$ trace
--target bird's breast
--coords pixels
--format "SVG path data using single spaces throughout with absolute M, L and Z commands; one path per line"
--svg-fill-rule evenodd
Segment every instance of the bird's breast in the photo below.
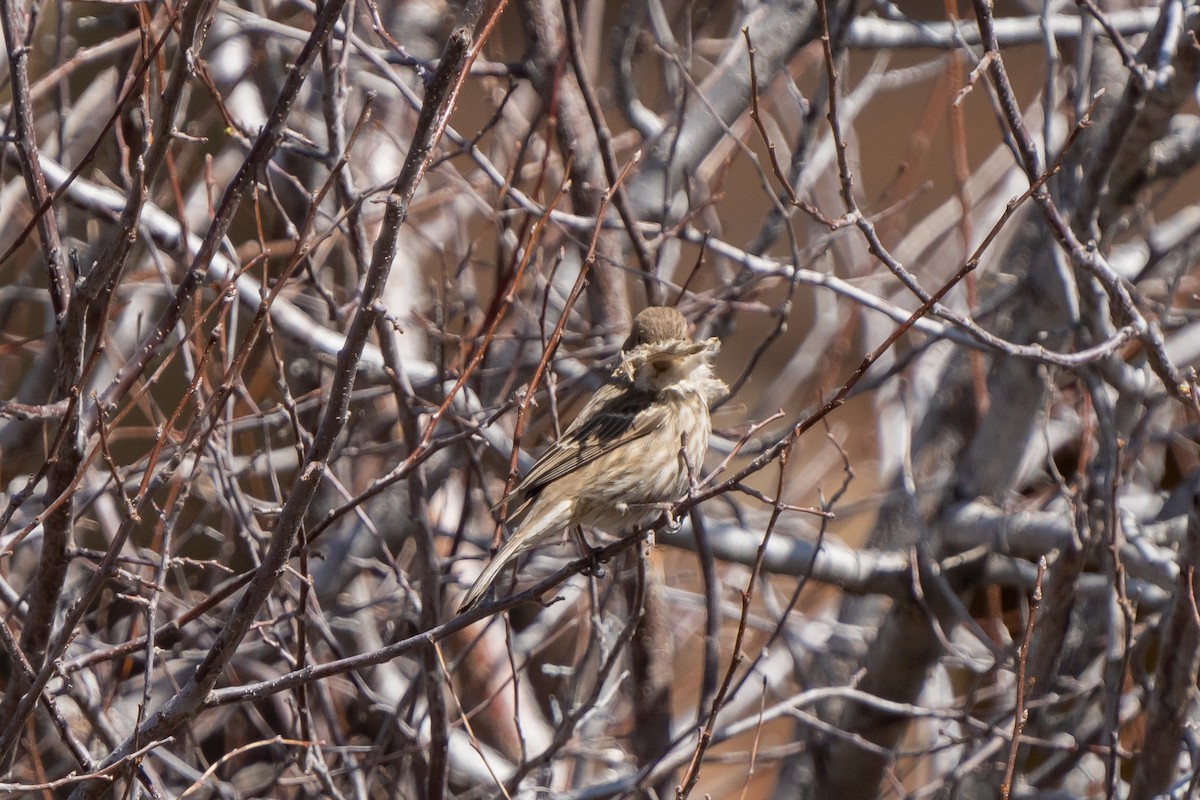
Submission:
M 707 404 L 698 392 L 666 392 L 660 401 L 670 406 L 664 425 L 604 456 L 605 465 L 576 498 L 575 522 L 614 532 L 650 522 L 662 512 L 661 504 L 678 501 L 687 493 L 692 475 L 699 479 L 711 432 L 711 425 Z

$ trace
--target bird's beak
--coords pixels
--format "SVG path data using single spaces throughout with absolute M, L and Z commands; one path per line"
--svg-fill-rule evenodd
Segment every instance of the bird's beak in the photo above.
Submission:
M 686 358 L 703 354 L 707 357 L 715 356 L 720 351 L 720 340 L 714 337 L 703 341 L 693 343 L 689 342 L 682 348 L 678 351 L 676 351 L 676 355 Z
M 664 348 L 663 355 L 679 357 L 687 357 L 699 354 L 707 351 L 712 354 L 718 353 L 720 346 L 720 342 L 716 337 L 699 342 L 684 342 L 674 343 Z
M 646 363 L 660 363 L 666 361 L 681 363 L 694 357 L 703 354 L 710 357 L 719 351 L 720 343 L 718 339 L 712 338 L 701 342 L 673 342 L 662 345 L 656 350 L 646 354 Z
M 671 342 L 660 345 L 646 354 L 646 363 L 657 363 L 665 361 L 679 361 L 703 352 L 707 347 L 707 343 L 677 342 Z
M 640 345 L 627 353 L 623 353 L 617 371 L 632 380 L 640 366 L 648 364 L 681 363 L 697 356 L 708 358 L 716 354 L 720 348 L 720 341 L 716 337 L 700 342 L 681 340 L 652 344 Z

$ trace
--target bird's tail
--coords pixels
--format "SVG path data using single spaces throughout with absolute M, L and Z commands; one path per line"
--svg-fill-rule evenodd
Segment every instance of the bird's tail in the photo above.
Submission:
M 530 516 L 517 532 L 512 535 L 483 569 L 463 598 L 458 610 L 460 614 L 469 611 L 481 601 L 503 569 L 511 563 L 524 552 L 536 546 L 565 524 L 565 519 L 558 519 L 558 513 L 535 513 Z M 561 511 L 556 508 L 552 511 Z

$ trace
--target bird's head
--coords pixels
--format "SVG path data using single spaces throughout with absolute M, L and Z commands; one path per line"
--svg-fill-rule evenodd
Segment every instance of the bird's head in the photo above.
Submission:
M 616 370 L 640 388 L 655 391 L 660 391 L 685 382 L 711 376 L 711 359 L 719 351 L 720 341 L 714 338 L 699 343 L 691 341 L 686 320 L 676 309 L 664 307 L 650 307 L 638 313 L 629 336 L 622 348 L 621 363 Z
M 633 321 L 630 334 L 622 346 L 622 351 L 627 353 L 642 345 L 676 341 L 690 341 L 688 324 L 684 316 L 674 308 L 659 306 L 651 306 L 640 312 Z

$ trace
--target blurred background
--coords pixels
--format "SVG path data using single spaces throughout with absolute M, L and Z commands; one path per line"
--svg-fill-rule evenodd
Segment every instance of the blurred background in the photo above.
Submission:
M 1200 119 L 1196 3 L 739 2 L 523 0 L 456 3 L 344 1 L 13 2 L 3 3 L 5 131 L 0 189 L 0 796 L 257 797 L 1186 797 L 1194 793 L 1200 622 L 1193 595 L 1200 538 L 1196 515 Z M 494 603 L 464 619 L 454 610 L 505 529 L 498 503 L 607 376 L 636 311 L 659 303 L 679 307 L 697 336 L 723 340 L 715 368 L 732 392 L 713 409 L 714 437 L 695 487 L 651 537 L 585 531 L 611 558 L 590 570 L 573 537 L 537 550 L 499 581 Z

